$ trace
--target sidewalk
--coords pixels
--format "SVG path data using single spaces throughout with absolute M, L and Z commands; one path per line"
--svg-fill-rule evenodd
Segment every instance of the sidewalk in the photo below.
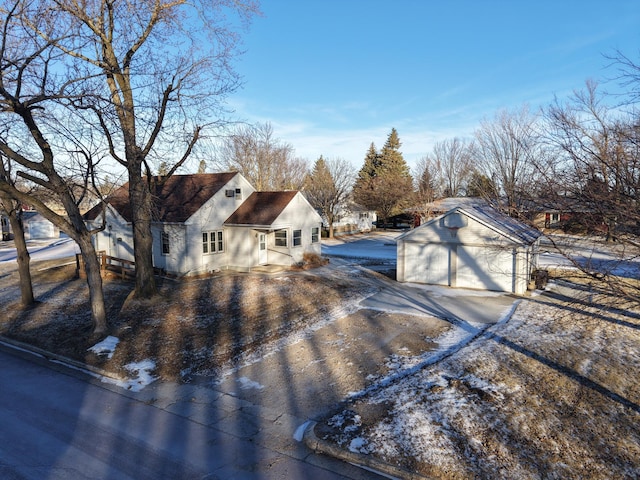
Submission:
M 28 380 L 36 382 L 43 391 L 42 398 L 33 400 L 49 406 L 52 402 L 63 402 L 66 406 L 57 410 L 70 410 L 71 419 L 62 419 L 62 423 L 74 424 L 76 432 L 98 428 L 115 436 L 111 443 L 116 444 L 115 438 L 123 436 L 146 451 L 156 452 L 170 461 L 180 462 L 192 473 L 200 472 L 193 478 L 246 480 L 261 479 L 310 479 L 363 480 L 381 478 L 373 473 L 325 455 L 319 455 L 311 451 L 301 442 L 306 420 L 252 403 L 207 386 L 177 384 L 169 382 L 155 382 L 139 392 L 128 391 L 102 382 L 81 369 L 73 362 L 67 364 L 59 358 L 48 360 L 37 354 L 0 345 L 0 351 L 44 367 L 49 371 L 45 380 L 38 380 L 38 371 L 31 370 Z M 75 411 L 72 406 L 79 403 L 88 406 Z M 65 385 L 57 392 L 56 385 Z M 95 446 L 86 446 L 90 451 Z

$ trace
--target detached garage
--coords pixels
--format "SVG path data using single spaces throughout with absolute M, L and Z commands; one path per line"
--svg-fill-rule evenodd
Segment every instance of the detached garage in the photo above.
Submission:
M 540 232 L 484 204 L 474 204 L 469 206 L 457 207 L 413 230 L 407 232 L 397 238 L 397 277 L 398 281 L 507 292 L 525 294 L 531 274 L 536 267 Z
M 29 240 L 48 239 L 57 238 L 61 235 L 59 229 L 51 222 L 39 213 L 35 211 L 23 211 L 22 216 L 25 233 L 25 238 Z

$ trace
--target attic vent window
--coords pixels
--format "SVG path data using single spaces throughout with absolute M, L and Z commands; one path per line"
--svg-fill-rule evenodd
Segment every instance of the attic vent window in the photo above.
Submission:
M 458 229 L 467 226 L 467 218 L 463 215 L 457 212 L 454 212 L 444 217 L 444 227 L 452 229 Z
M 467 226 L 468 222 L 467 217 L 463 215 L 458 212 L 454 212 L 445 216 L 442 220 L 442 224 L 449 232 L 451 238 L 457 238 L 457 234 L 459 229 Z
M 242 199 L 242 189 L 240 188 L 236 188 L 235 191 L 235 198 L 238 199 Z

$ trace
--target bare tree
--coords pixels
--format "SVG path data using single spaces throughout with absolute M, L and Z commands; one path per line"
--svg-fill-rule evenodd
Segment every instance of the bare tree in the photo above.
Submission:
M 81 77 L 85 94 L 73 103 L 76 109 L 92 114 L 103 133 L 111 154 L 128 171 L 129 199 L 131 203 L 136 279 L 135 295 L 146 299 L 157 293 L 153 272 L 151 225 L 153 208 L 152 162 L 161 159 L 171 163 L 166 176 L 171 175 L 188 160 L 193 149 L 207 127 L 216 124 L 212 119 L 222 115 L 222 99 L 239 87 L 239 78 L 232 69 L 230 60 L 238 53 L 238 25 L 245 25 L 258 10 L 255 0 L 222 0 L 189 2 L 185 0 L 134 0 L 129 2 L 61 0 L 54 2 L 42 0 L 49 29 L 33 28 L 37 33 L 66 54 L 65 69 Z M 237 14 L 238 22 L 227 20 L 230 13 Z M 90 128 L 95 126 L 88 115 L 86 121 Z
M 592 231 L 605 228 L 608 241 L 614 238 L 617 226 L 640 224 L 636 202 L 640 180 L 640 159 L 638 155 L 637 131 L 633 117 L 629 118 L 606 103 L 598 92 L 596 83 L 588 81 L 585 90 L 575 92 L 568 102 L 563 104 L 557 101 L 546 110 L 548 138 L 559 151 L 558 157 L 562 162 L 561 169 L 562 175 L 555 175 L 556 191 L 562 192 L 574 202 L 575 207 L 588 214 L 582 216 L 581 222 L 587 230 Z
M 504 196 L 508 212 L 513 215 L 517 212 L 520 203 L 526 197 L 531 185 L 535 184 L 534 178 L 536 173 L 534 166 L 542 145 L 536 126 L 537 117 L 530 113 L 529 109 L 525 106 L 518 110 L 511 111 L 505 110 L 499 111 L 491 121 L 485 120 L 475 132 L 475 145 L 474 154 L 477 166 L 486 177 L 494 181 L 499 190 L 499 194 Z
M 91 234 L 83 220 L 74 186 L 70 185 L 58 170 L 55 149 L 47 137 L 60 114 L 59 102 L 74 99 L 73 84 L 60 77 L 53 66 L 58 60 L 51 43 L 31 34 L 33 26 L 49 33 L 46 16 L 39 10 L 27 10 L 33 6 L 29 3 L 16 0 L 2 5 L 0 52 L 0 151 L 7 161 L 16 167 L 16 175 L 48 191 L 50 196 L 59 201 L 64 208 L 66 215 L 57 214 L 39 198 L 21 189 L 9 176 L 8 163 L 4 163 L 0 180 L 0 190 L 4 196 L 35 206 L 40 213 L 66 233 L 78 244 L 86 266 L 94 331 L 98 334 L 106 331 L 107 324 L 99 262 L 91 240 Z M 91 166 L 87 164 L 87 172 L 92 171 Z
M 321 155 L 314 165 L 312 172 L 308 175 L 304 190 L 304 194 L 312 206 L 317 209 L 326 220 L 329 227 L 329 237 L 334 238 L 334 224 L 340 212 L 344 210 L 349 196 L 355 173 L 354 169 L 348 161 L 338 158 L 325 160 Z
M 35 300 L 33 290 L 30 268 L 30 255 L 27 248 L 25 237 L 24 225 L 22 219 L 22 203 L 0 188 L 0 212 L 5 213 L 9 220 L 13 232 L 14 242 L 16 247 L 18 271 L 19 275 L 21 296 L 21 304 L 25 307 L 33 304 Z M 9 160 L 3 156 L 0 160 L 0 183 L 9 183 L 15 185 L 15 179 L 11 174 Z
M 548 177 L 549 195 L 562 204 L 571 217 L 565 227 L 586 233 L 578 252 L 575 243 L 564 238 L 554 244 L 557 249 L 588 277 L 598 282 L 599 287 L 637 302 L 639 297 L 637 280 L 628 280 L 626 274 L 619 275 L 621 267 L 628 273 L 631 268 L 637 269 L 635 262 L 638 256 L 637 236 L 640 232 L 640 206 L 637 201 L 640 190 L 640 141 L 639 118 L 637 113 L 628 113 L 618 108 L 598 90 L 598 84 L 588 80 L 585 89 L 576 92 L 565 102 L 556 101 L 545 110 L 545 127 L 550 144 L 556 148 L 558 162 L 552 177 Z M 609 260 L 604 262 L 589 256 L 587 252 L 605 249 L 609 252 Z M 607 242 L 615 241 L 615 245 L 601 246 L 602 234 Z
M 434 145 L 432 153 L 428 156 L 429 160 L 429 164 L 436 183 L 440 188 L 440 195 L 447 197 L 454 197 L 463 196 L 466 185 L 473 170 L 473 163 L 469 143 L 462 139 L 455 137 L 455 138 L 438 142 Z
M 308 170 L 306 161 L 295 156 L 294 148 L 290 144 L 286 143 L 275 137 L 272 125 L 268 122 L 263 124 L 238 126 L 232 134 L 225 138 L 218 150 L 217 159 L 218 168 L 226 170 L 238 171 L 259 191 L 299 190 L 303 187 Z

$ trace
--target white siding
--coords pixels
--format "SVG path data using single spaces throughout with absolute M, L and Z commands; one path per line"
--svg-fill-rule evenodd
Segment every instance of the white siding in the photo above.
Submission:
M 106 225 L 104 230 L 94 235 L 93 239 L 95 247 L 97 251 L 104 251 L 107 255 L 127 260 L 134 261 L 133 238 L 131 227 L 113 208 L 108 207 L 106 213 Z M 102 224 L 100 215 L 95 221 L 89 222 L 91 227 L 97 228 Z
M 258 264 L 258 248 L 257 231 L 251 228 L 245 227 L 227 227 L 225 231 L 227 238 L 227 249 L 228 267 L 233 269 L 242 270 L 247 270 Z
M 511 292 L 521 294 L 526 292 L 528 280 L 532 268 L 531 260 L 534 256 L 534 247 L 517 244 L 509 238 L 468 216 L 456 219 L 442 217 L 421 226 L 399 237 L 397 243 L 398 258 L 397 275 L 398 281 L 452 286 L 457 287 Z M 460 228 L 446 228 L 457 226 Z
M 186 274 L 204 273 L 223 269 L 235 263 L 234 252 L 247 246 L 235 244 L 242 240 L 233 232 L 223 227 L 223 223 L 255 190 L 243 176 L 239 174 L 234 177 L 185 222 L 186 229 L 185 236 L 186 240 L 185 251 L 185 257 L 181 271 Z M 223 231 L 224 252 L 207 253 L 203 252 L 202 232 Z M 242 198 L 230 197 L 225 196 L 225 190 L 234 190 L 239 187 L 242 192 Z
M 311 233 L 314 227 L 321 228 L 322 219 L 304 197 L 301 193 L 297 193 L 291 201 L 278 217 L 271 227 L 275 230 L 278 229 L 287 229 L 287 247 L 276 247 L 273 232 L 268 237 L 268 252 L 269 258 L 268 263 L 273 264 L 291 265 L 302 261 L 304 253 L 310 253 L 321 255 L 321 246 L 320 241 L 312 243 Z M 301 230 L 302 234 L 300 246 L 293 246 L 293 230 Z

